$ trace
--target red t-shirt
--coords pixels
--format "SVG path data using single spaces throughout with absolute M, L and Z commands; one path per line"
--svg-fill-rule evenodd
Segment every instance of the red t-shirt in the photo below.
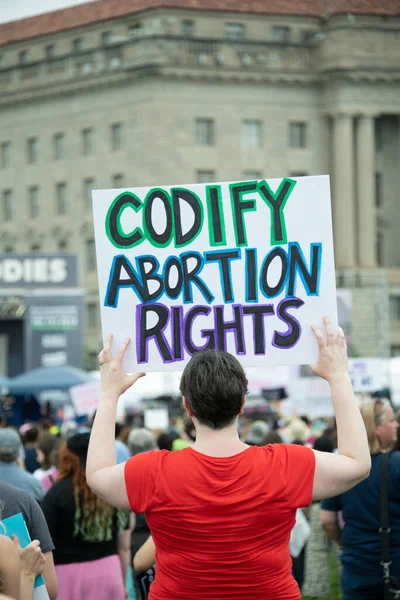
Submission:
M 311 500 L 316 459 L 312 450 L 298 445 L 275 444 L 264 447 L 250 447 L 235 456 L 223 458 L 210 457 L 197 452 L 190 447 L 178 452 L 153 451 L 135 456 L 127 461 L 125 469 L 125 482 L 130 505 L 135 513 L 145 513 L 156 545 L 156 577 L 150 592 L 150 600 L 244 600 L 298 600 L 300 596 L 298 587 L 291 574 L 291 560 L 289 550 L 290 533 L 295 523 L 296 509 L 310 505 Z

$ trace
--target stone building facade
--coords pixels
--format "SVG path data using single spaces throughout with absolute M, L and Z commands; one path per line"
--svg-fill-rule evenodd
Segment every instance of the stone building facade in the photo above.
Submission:
M 336 262 L 338 286 L 352 290 L 352 341 L 356 354 L 370 356 L 400 354 L 400 195 L 400 7 L 394 0 L 352 2 L 344 1 L 264 2 L 253 0 L 244 3 L 221 0 L 186 0 L 150 1 L 101 0 L 93 3 L 0 26 L 0 252 L 70 250 L 79 252 L 82 283 L 87 291 L 87 353 L 93 365 L 101 342 L 90 193 L 92 189 L 129 186 L 327 173 L 331 175 Z

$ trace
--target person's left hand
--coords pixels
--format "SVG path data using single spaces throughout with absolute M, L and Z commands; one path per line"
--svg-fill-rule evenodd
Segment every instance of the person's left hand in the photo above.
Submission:
M 116 354 L 114 360 L 111 354 L 112 334 L 109 334 L 105 345 L 98 358 L 99 359 L 101 378 L 101 387 L 102 393 L 118 398 L 140 378 L 147 374 L 142 373 L 126 374 L 122 367 L 122 362 L 127 348 L 130 342 L 130 338 L 126 339 Z
M 21 563 L 21 571 L 28 574 L 36 577 L 43 572 L 45 565 L 46 559 L 41 550 L 39 540 L 34 540 L 24 548 L 22 548 L 18 537 L 14 535 L 12 538 L 15 545 L 19 552 Z

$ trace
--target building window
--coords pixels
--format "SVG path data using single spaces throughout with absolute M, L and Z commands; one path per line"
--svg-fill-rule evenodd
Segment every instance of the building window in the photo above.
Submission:
M 390 299 L 390 320 L 393 321 L 400 321 L 400 296 L 391 296 Z
M 55 44 L 50 44 L 46 46 L 45 50 L 47 59 L 50 60 L 55 58 Z
M 19 61 L 20 65 L 26 65 L 28 61 L 28 50 L 23 50 L 19 52 Z
M 382 232 L 378 230 L 376 237 L 376 258 L 378 266 L 383 266 L 384 262 L 384 237 Z
M 58 249 L 60 252 L 64 252 L 68 250 L 68 242 L 65 240 L 60 240 L 58 243 Z
M 257 180 L 258 181 L 262 179 L 262 176 L 261 171 L 260 171 L 247 170 L 243 172 L 243 176 L 244 180 L 249 181 L 253 181 Z
M 109 31 L 107 31 L 102 33 L 102 38 L 101 36 L 102 41 L 102 45 L 108 46 L 111 42 L 111 32 Z
M 143 31 L 143 28 L 141 23 L 135 23 L 129 27 L 129 36 L 133 38 L 135 38 L 140 37 Z
M 95 183 L 94 178 L 86 178 L 84 181 L 84 191 L 83 189 L 85 203 L 87 210 L 91 210 L 92 204 L 92 191 L 95 187 Z
M 380 209 L 383 205 L 383 180 L 382 173 L 376 172 L 375 175 L 375 206 Z
M 82 154 L 85 156 L 91 155 L 93 152 L 94 140 L 93 129 L 91 128 L 86 128 L 82 130 Z
M 13 219 L 13 214 L 12 195 L 12 191 L 10 190 L 4 190 L 3 193 L 3 216 L 4 222 L 11 222 Z
M 119 189 L 123 187 L 124 185 L 124 175 L 122 174 L 116 174 L 112 176 L 112 185 L 114 189 Z
M 216 175 L 214 170 L 198 170 L 197 173 L 197 182 L 200 183 L 211 183 L 216 181 Z
M 307 140 L 306 138 L 307 128 L 305 122 L 291 122 L 289 125 L 289 144 L 290 148 L 305 148 Z
M 303 43 L 308 44 L 310 44 L 314 41 L 316 33 L 314 30 L 304 30 L 302 33 L 302 37 Z
M 210 146 L 214 145 L 214 119 L 205 119 L 201 118 L 196 120 L 196 145 L 201 146 Z
M 40 244 L 36 243 L 32 244 L 30 248 L 31 252 L 40 252 L 41 248 Z
M 245 35 L 245 28 L 243 24 L 237 23 L 226 23 L 225 26 L 225 37 L 229 39 L 244 39 Z
M 30 217 L 33 218 L 38 218 L 39 216 L 39 190 L 37 186 L 34 186 L 29 188 L 29 209 Z
M 391 357 L 400 357 L 400 346 L 398 345 L 395 345 L 391 346 Z
M 0 154 L 1 168 L 7 168 L 11 166 L 11 142 L 7 141 L 8 142 L 3 142 L 1 145 Z
M 289 27 L 281 26 L 274 26 L 272 30 L 272 41 L 278 43 L 285 43 L 290 41 L 290 29 Z
M 261 121 L 257 120 L 244 120 L 243 123 L 242 133 L 243 137 L 243 146 L 247 148 L 257 148 L 261 147 L 262 141 L 262 125 Z
M 56 184 L 56 210 L 58 215 L 65 215 L 67 211 L 66 183 L 62 182 Z
M 65 137 L 64 133 L 56 133 L 53 138 L 53 151 L 54 159 L 56 160 L 60 160 L 64 158 L 65 156 Z
M 94 240 L 87 240 L 86 243 L 86 264 L 87 270 L 88 272 L 92 272 L 96 270 L 96 261 L 95 244 Z
M 4 252 L 7 253 L 13 253 L 14 251 L 14 247 L 12 245 L 8 245 L 4 247 Z
M 182 35 L 185 37 L 193 37 L 194 33 L 194 24 L 192 20 L 190 20 L 186 19 L 182 21 Z
M 116 123 L 111 125 L 111 142 L 112 150 L 115 151 L 120 150 L 122 147 L 123 142 L 122 135 L 122 127 L 121 123 Z
M 33 164 L 37 162 L 38 160 L 38 143 L 37 138 L 33 137 L 27 140 L 27 161 L 29 164 Z
M 83 38 L 77 38 L 73 40 L 73 49 L 75 53 L 81 53 L 84 49 L 84 42 Z
M 87 326 L 90 328 L 96 328 L 97 326 L 97 303 L 93 302 L 89 302 L 87 305 Z

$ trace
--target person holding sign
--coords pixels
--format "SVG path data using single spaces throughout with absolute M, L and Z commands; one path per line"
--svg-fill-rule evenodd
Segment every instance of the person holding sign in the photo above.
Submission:
M 153 451 L 141 454 L 120 465 L 115 465 L 114 427 L 118 397 L 141 377 L 142 373 L 127 375 L 122 368 L 122 361 L 130 340 L 126 340 L 114 357 L 111 353 L 112 335 L 99 356 L 102 392 L 90 440 L 86 473 L 89 487 L 109 503 L 124 509 L 130 508 L 136 513 L 145 513 L 153 536 L 156 549 L 156 578 L 150 589 L 150 600 L 176 600 L 183 598 L 206 600 L 218 598 L 264 600 L 299 600 L 300 593 L 291 573 L 289 541 L 297 509 L 318 500 L 346 491 L 367 477 L 371 466 L 367 437 L 348 374 L 346 344 L 342 329 L 336 337 L 329 319 L 325 319 L 327 342 L 321 330 L 313 327 L 320 355 L 312 370 L 330 383 L 337 422 L 339 446 L 337 455 L 317 452 L 303 446 L 279 444 L 263 447 L 251 447 L 240 441 L 237 429 L 237 417 L 242 413 L 246 399 L 247 381 L 243 368 L 235 357 L 223 351 L 208 350 L 195 353 L 183 372 L 180 387 L 186 411 L 196 426 L 196 443 L 180 452 Z

